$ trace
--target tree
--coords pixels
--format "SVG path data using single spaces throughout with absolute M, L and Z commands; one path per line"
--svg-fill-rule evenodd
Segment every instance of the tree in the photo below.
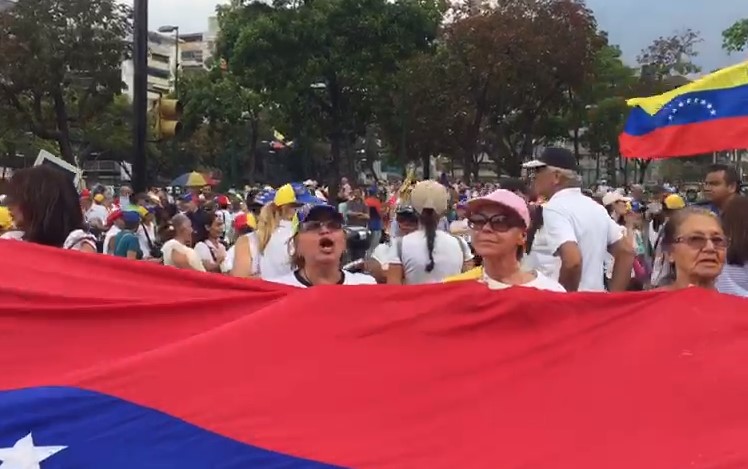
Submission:
M 446 68 L 445 78 L 453 116 L 446 133 L 455 143 L 467 174 L 477 175 L 479 155 L 486 153 L 496 162 L 497 170 L 515 175 L 519 173 L 522 159 L 530 154 L 541 129 L 550 127 L 548 118 L 558 115 L 568 92 L 578 93 L 586 84 L 597 52 L 603 43 L 597 32 L 594 16 L 583 4 L 569 0 L 505 0 L 482 14 L 459 19 L 446 28 L 444 41 Z
M 591 152 L 597 159 L 598 178 L 602 169 L 615 185 L 618 167 L 619 143 L 619 136 L 623 129 L 627 117 L 630 111 L 623 97 L 608 97 L 598 102 L 594 107 L 590 108 L 588 116 L 588 127 L 583 139 Z M 605 164 L 603 169 L 600 164 L 602 156 Z
M 739 52 L 744 50 L 748 45 L 748 18 L 737 21 L 722 33 L 723 39 L 723 48 L 729 52 Z
M 619 47 L 607 43 L 607 34 L 603 32 L 600 39 L 606 44 L 599 49 L 595 57 L 594 64 L 587 80 L 587 85 L 582 87 L 576 93 L 569 89 L 568 96 L 568 103 L 565 107 L 564 119 L 568 130 L 567 137 L 571 135 L 576 157 L 580 158 L 580 144 L 585 143 L 589 144 L 597 141 L 608 142 L 608 130 L 606 125 L 605 136 L 595 136 L 595 132 L 601 129 L 594 124 L 600 125 L 595 120 L 606 114 L 610 107 L 611 103 L 622 103 L 624 97 L 630 96 L 635 82 L 635 70 L 625 65 L 622 60 L 622 53 Z M 617 152 L 617 141 L 615 145 L 608 144 L 590 149 L 595 156 L 608 155 L 611 150 Z M 616 119 L 618 133 L 622 130 L 624 119 Z M 607 124 L 613 124 L 609 115 L 603 119 Z
M 689 81 L 684 75 L 698 72 L 702 69 L 693 61 L 698 55 L 696 45 L 702 41 L 699 33 L 690 29 L 686 29 L 666 37 L 659 37 L 649 46 L 642 50 L 637 60 L 641 68 L 641 78 L 637 86 L 637 95 L 646 96 L 660 94 L 681 86 Z M 644 159 L 635 159 L 640 181 L 644 180 L 648 168 L 652 161 L 651 157 L 658 155 L 642 155 Z
M 654 82 L 662 83 L 666 78 L 676 75 L 683 76 L 701 71 L 700 67 L 692 61 L 699 55 L 696 47 L 702 40 L 699 32 L 687 29 L 682 31 L 678 31 L 668 36 L 656 38 L 647 48 L 643 49 L 637 58 L 638 63 L 642 70 L 642 77 Z
M 356 138 L 365 136 L 367 126 L 373 122 L 375 104 L 386 91 L 387 78 L 398 71 L 400 63 L 419 51 L 429 48 L 435 36 L 441 16 L 438 4 L 433 0 L 402 0 L 391 2 L 384 0 L 317 0 L 313 2 L 279 4 L 268 11 L 266 7 L 235 1 L 221 16 L 223 38 L 220 42 L 219 52 L 228 62 L 230 70 L 238 76 L 243 84 L 260 93 L 266 93 L 288 122 L 304 127 L 300 130 L 308 137 L 322 138 L 329 141 L 331 157 L 329 174 L 334 190 L 344 165 L 350 170 L 353 165 L 350 157 L 343 160 L 344 153 L 350 156 Z M 261 13 L 252 18 L 247 18 L 246 9 Z M 248 19 L 242 23 L 237 18 Z
M 125 40 L 131 33 L 130 8 L 114 0 L 24 0 L 0 15 L 0 88 L 0 99 L 14 112 L 16 121 L 24 128 L 40 138 L 55 141 L 63 158 L 74 163 L 74 145 L 87 143 L 81 140 L 81 133 L 88 124 L 96 120 L 98 115 L 122 89 L 121 64 L 130 47 Z

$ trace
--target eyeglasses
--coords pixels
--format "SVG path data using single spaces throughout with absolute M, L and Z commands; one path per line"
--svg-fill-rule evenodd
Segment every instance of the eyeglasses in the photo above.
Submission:
M 727 248 L 728 244 L 728 240 L 726 237 L 717 235 L 717 236 L 708 237 L 701 235 L 693 234 L 695 235 L 688 235 L 679 237 L 675 239 L 675 242 L 679 244 L 684 244 L 693 249 L 698 250 L 702 250 L 706 247 L 708 243 L 710 240 L 715 250 L 723 250 Z
M 310 221 L 307 221 L 300 224 L 299 232 L 317 232 L 323 229 L 327 229 L 329 231 L 336 231 L 342 229 L 342 223 L 338 220 L 331 220 L 319 221 L 314 220 Z
M 490 217 L 488 217 L 481 215 L 474 215 L 468 218 L 468 226 L 472 229 L 478 231 L 483 229 L 486 224 L 488 224 L 494 232 L 506 232 L 513 228 L 522 228 L 523 224 L 514 218 L 503 214 L 497 214 Z

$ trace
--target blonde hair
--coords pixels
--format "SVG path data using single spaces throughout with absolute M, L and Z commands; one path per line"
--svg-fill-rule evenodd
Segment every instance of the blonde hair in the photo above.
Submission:
M 296 245 L 297 243 L 297 236 L 292 236 L 288 241 L 288 250 L 290 259 L 290 263 L 294 270 L 299 270 L 303 268 L 305 263 L 303 257 L 299 253 Z
M 287 218 L 291 218 L 293 211 L 293 207 L 289 205 L 278 206 L 272 202 L 263 206 L 257 219 L 257 228 L 256 232 L 259 243 L 260 253 L 263 254 L 274 232 L 279 225 L 281 220 Z

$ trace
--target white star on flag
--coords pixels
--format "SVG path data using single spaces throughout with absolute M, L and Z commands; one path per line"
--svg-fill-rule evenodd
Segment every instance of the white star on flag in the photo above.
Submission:
M 67 446 L 35 446 L 31 432 L 28 435 L 20 439 L 10 448 L 0 448 L 0 469 L 41 469 L 40 463 L 59 452 L 67 448 Z

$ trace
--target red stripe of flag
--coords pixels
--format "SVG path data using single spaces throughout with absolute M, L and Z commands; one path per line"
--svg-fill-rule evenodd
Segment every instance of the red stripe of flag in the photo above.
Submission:
M 623 132 L 619 138 L 620 152 L 623 156 L 650 159 L 661 159 L 673 157 L 704 154 L 719 151 L 748 148 L 748 117 L 734 117 L 683 125 L 663 127 L 641 136 L 634 136 Z

